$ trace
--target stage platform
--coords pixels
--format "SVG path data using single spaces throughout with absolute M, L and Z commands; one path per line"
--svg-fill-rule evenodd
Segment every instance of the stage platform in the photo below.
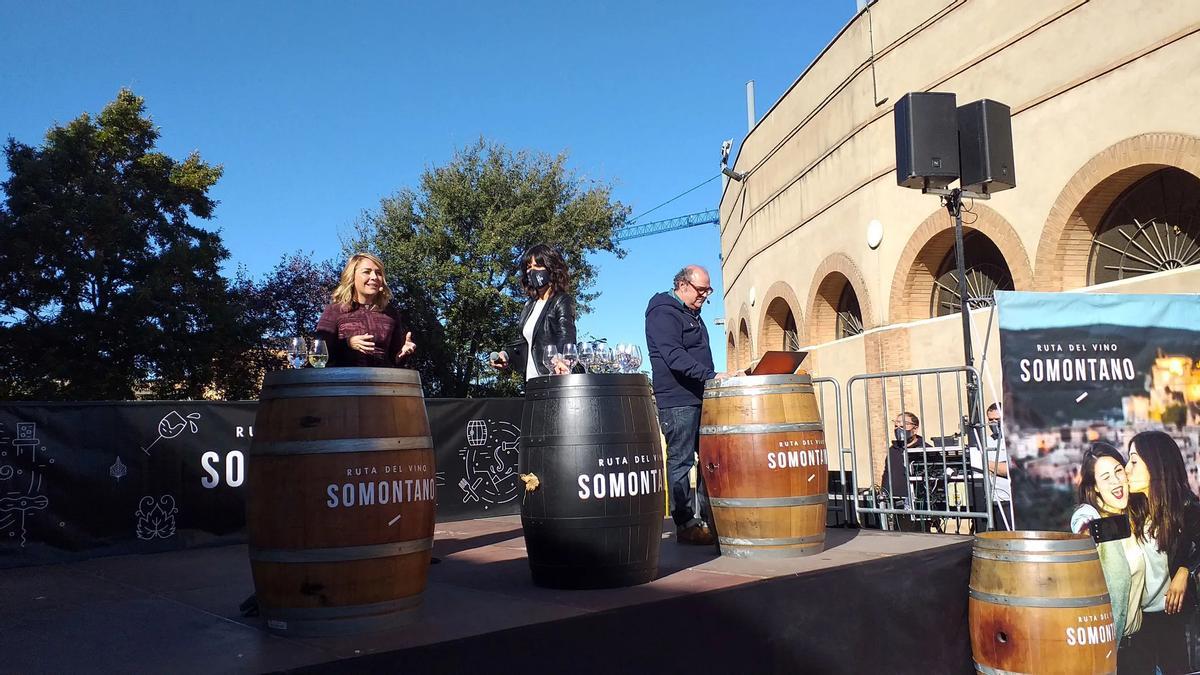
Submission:
M 658 580 L 642 586 L 610 590 L 558 591 L 532 586 L 517 516 L 438 524 L 434 554 L 443 560 L 430 568 L 430 582 L 418 620 L 407 628 L 381 633 L 332 638 L 282 638 L 266 632 L 258 619 L 240 617 L 238 605 L 254 591 L 244 545 L 147 555 L 100 558 L 78 563 L 0 570 L 0 673 L 240 673 L 286 671 L 321 673 L 744 673 L 971 673 L 966 604 L 970 562 L 970 537 L 830 528 L 825 552 L 812 557 L 755 561 L 716 557 L 715 548 L 678 545 L 666 522 Z

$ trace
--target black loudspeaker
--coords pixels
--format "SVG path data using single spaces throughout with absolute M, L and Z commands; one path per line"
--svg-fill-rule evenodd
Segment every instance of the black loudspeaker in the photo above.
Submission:
M 961 168 L 961 185 L 964 190 L 991 193 L 1016 187 L 1013 151 L 1010 108 L 1006 105 L 990 99 L 983 99 L 960 106 L 957 111 L 959 154 Z
M 897 182 L 899 186 L 919 189 L 927 187 L 943 188 L 959 179 L 959 158 L 956 96 L 952 93 L 916 92 L 906 94 L 898 100 L 894 108 L 897 170 Z

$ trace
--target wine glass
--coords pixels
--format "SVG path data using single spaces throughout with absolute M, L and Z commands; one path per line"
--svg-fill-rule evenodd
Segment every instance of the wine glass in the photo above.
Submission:
M 642 364 L 643 362 L 643 357 L 639 346 L 635 344 L 628 344 L 628 357 L 630 365 L 630 373 L 636 373 Z
M 585 372 L 589 372 L 591 365 L 595 363 L 595 351 L 591 342 L 584 341 L 578 344 L 578 361 L 584 365 Z
M 575 365 L 579 360 L 579 356 L 577 346 L 573 343 L 564 344 L 561 354 L 561 358 L 566 365 L 569 371 L 573 369 Z
M 307 359 L 307 347 L 305 338 L 297 336 L 290 339 L 287 348 L 290 366 L 297 369 L 303 367 Z
M 595 346 L 595 359 L 598 363 L 600 372 L 608 373 L 612 372 L 614 363 L 613 350 L 604 343 L 597 343 Z
M 616 360 L 619 371 L 626 374 L 634 372 L 635 367 L 633 360 L 632 350 L 634 346 L 626 343 L 619 343 L 616 349 Z
M 308 355 L 308 361 L 311 366 L 315 368 L 322 368 L 326 366 L 328 359 L 328 349 L 325 340 L 318 338 L 314 338 L 311 349 Z
M 546 345 L 543 349 L 542 362 L 549 369 L 549 374 L 553 375 L 556 362 L 561 358 L 556 345 Z

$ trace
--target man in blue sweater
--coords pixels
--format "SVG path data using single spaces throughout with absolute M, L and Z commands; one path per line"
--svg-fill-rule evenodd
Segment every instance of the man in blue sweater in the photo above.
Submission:
M 648 352 L 653 378 L 653 386 L 661 427 L 667 443 L 667 476 L 669 484 L 671 514 L 677 528 L 677 542 L 694 544 L 713 544 L 716 538 L 708 526 L 711 516 L 702 472 L 698 472 L 696 490 L 693 495 L 688 475 L 695 462 L 699 444 L 700 413 L 705 380 L 723 377 L 715 372 L 707 330 L 700 316 L 701 307 L 713 291 L 708 272 L 700 266 L 689 265 L 675 274 L 673 291 L 657 293 L 650 299 L 645 315 Z

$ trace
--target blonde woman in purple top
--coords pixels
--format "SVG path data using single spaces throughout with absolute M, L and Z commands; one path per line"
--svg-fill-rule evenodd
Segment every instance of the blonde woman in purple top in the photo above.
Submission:
M 358 253 L 350 258 L 342 272 L 339 283 L 317 324 L 316 334 L 329 345 L 329 367 L 400 367 L 416 348 L 412 335 L 401 322 L 399 312 L 390 303 L 393 295 L 387 285 L 382 262 L 372 254 Z

